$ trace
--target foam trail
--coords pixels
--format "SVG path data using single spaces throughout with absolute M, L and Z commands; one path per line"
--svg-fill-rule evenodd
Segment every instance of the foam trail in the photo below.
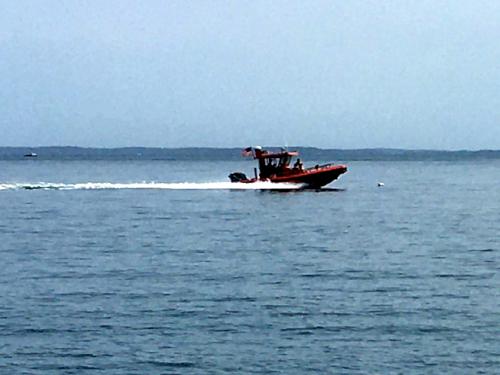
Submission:
M 191 182 L 174 183 L 160 182 L 119 183 L 103 182 L 91 182 L 70 184 L 60 183 L 0 183 L 0 190 L 18 190 L 22 189 L 29 190 L 35 190 L 39 189 L 46 190 L 102 190 L 125 189 L 149 189 L 172 190 L 296 190 L 302 188 L 302 184 L 259 182 L 252 183 L 214 182 L 195 183 Z

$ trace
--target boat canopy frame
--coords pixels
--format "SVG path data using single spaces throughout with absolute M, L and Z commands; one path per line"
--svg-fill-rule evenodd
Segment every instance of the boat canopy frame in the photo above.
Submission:
M 270 152 L 257 147 L 253 149 L 253 158 L 259 161 L 259 172 L 260 178 L 267 178 L 275 174 L 288 169 L 292 160 L 292 158 L 300 154 L 296 151 L 290 151 L 282 149 L 282 151 L 278 152 Z M 275 163 L 275 159 L 279 159 L 277 163 Z

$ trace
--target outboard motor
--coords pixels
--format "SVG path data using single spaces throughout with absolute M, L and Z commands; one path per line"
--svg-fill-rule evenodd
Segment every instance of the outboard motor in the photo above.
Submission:
M 230 178 L 231 182 L 240 182 L 244 180 L 248 180 L 247 176 L 244 173 L 240 172 L 233 172 L 235 173 L 231 173 L 228 177 Z

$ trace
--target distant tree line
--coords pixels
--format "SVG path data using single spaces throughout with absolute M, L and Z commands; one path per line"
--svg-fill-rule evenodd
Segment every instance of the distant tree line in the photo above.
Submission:
M 51 160 L 180 160 L 188 161 L 211 160 L 241 160 L 241 151 L 243 147 L 233 148 L 207 148 L 203 147 L 171 148 L 126 147 L 122 148 L 91 148 L 64 146 L 54 147 L 0 147 L 0 160 L 17 160 L 24 159 L 27 154 L 33 153 L 37 154 L 36 159 Z M 376 161 L 410 161 L 441 160 L 445 161 L 462 160 L 500 159 L 500 150 L 483 150 L 473 151 L 465 150 L 455 151 L 388 149 L 384 148 L 364 149 L 324 149 L 298 146 L 300 147 L 289 147 L 288 150 L 296 150 L 300 152 L 302 159 L 310 161 L 367 161 L 371 160 Z M 279 149 L 279 147 L 264 147 L 268 149 Z

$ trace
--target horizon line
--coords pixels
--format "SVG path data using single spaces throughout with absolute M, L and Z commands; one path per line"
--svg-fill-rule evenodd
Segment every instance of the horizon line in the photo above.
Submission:
M 244 149 L 246 146 L 186 146 L 174 147 L 152 146 L 116 146 L 112 147 L 96 146 L 57 145 L 53 145 L 49 146 L 0 146 L 0 149 L 17 149 L 21 148 L 28 149 L 51 148 L 65 148 L 88 149 L 114 150 L 125 149 L 153 149 L 170 150 L 193 149 L 212 149 L 216 150 L 231 149 Z M 458 149 L 444 149 L 422 148 L 408 148 L 386 147 L 374 147 L 352 148 L 327 148 L 312 146 L 300 146 L 296 145 L 286 147 L 287 149 L 296 148 L 305 148 L 328 151 L 328 150 L 347 151 L 387 150 L 390 151 L 405 151 L 428 152 L 500 152 L 500 149 L 487 148 L 475 149 L 468 149 L 464 148 Z M 263 146 L 266 148 L 281 148 L 284 146 Z

